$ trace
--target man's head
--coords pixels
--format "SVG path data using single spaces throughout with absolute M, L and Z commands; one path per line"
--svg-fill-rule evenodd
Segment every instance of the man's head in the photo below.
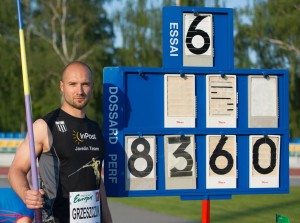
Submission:
M 66 66 L 64 69 L 60 83 L 60 89 L 62 94 L 63 100 L 63 108 L 73 108 L 81 110 L 85 108 L 89 101 L 91 97 L 93 88 L 92 72 L 88 65 L 84 63 L 78 61 L 74 61 Z

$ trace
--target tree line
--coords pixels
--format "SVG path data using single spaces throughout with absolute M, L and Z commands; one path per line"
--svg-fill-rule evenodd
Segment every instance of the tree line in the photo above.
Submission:
M 158 1 L 144 0 L 116 0 L 112 1 L 98 0 L 22 0 L 24 30 L 32 106 L 33 119 L 43 116 L 51 110 L 60 106 L 59 82 L 62 70 L 65 65 L 74 60 L 81 60 L 90 65 L 94 73 L 95 88 L 93 98 L 88 109 L 88 116 L 102 124 L 102 76 L 103 68 L 109 66 L 129 66 L 162 67 L 162 7 L 180 2 L 181 6 L 206 6 L 206 0 L 183 0 L 179 1 L 165 0 Z M 300 137 L 300 104 L 299 95 L 300 77 L 299 73 L 300 43 L 297 20 L 300 9 L 300 0 L 249 0 L 247 5 L 243 8 L 235 9 L 234 40 L 235 68 L 247 68 L 288 69 L 290 83 L 289 87 L 290 105 L 290 137 Z M 16 1 L 2 0 L 0 7 L 0 69 L 1 73 L 0 92 L 0 132 L 15 131 L 26 132 L 24 100 L 18 30 Z M 214 0 L 213 7 L 226 7 L 226 1 Z

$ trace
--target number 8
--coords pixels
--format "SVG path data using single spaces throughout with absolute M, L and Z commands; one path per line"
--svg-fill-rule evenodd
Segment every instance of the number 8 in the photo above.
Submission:
M 144 138 L 136 138 L 132 143 L 131 147 L 132 155 L 128 160 L 128 168 L 131 174 L 135 176 L 136 177 L 145 177 L 150 174 L 153 168 L 153 160 L 151 156 L 149 155 L 150 149 L 150 145 L 148 141 Z M 138 158 L 142 158 L 146 160 L 147 164 L 146 168 L 142 171 L 139 171 L 135 168 L 134 163 Z M 143 145 L 144 150 L 140 152 L 137 148 L 138 146 L 139 145 Z

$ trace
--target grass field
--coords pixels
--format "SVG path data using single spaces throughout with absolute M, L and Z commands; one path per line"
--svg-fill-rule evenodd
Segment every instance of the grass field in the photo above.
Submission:
M 210 211 L 211 223 L 275 223 L 276 214 L 280 214 L 289 217 L 291 223 L 300 223 L 300 187 L 290 187 L 290 194 L 262 195 L 234 195 L 231 200 L 212 200 L 210 203 Z M 181 201 L 179 197 L 145 197 L 141 198 L 108 198 L 111 201 L 138 207 L 165 214 L 176 216 L 201 222 L 202 210 L 202 201 Z

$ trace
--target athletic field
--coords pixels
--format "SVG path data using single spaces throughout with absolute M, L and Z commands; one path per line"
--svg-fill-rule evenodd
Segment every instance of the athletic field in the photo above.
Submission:
M 296 187 L 290 187 L 290 194 L 260 195 L 234 195 L 231 200 L 214 200 L 210 202 L 211 208 L 211 223 L 275 223 L 276 214 L 280 214 L 289 217 L 291 223 L 296 223 L 300 222 L 300 186 Z M 202 210 L 201 201 L 181 201 L 179 197 L 150 197 L 144 198 L 108 198 L 112 201 L 130 205 L 166 214 L 201 222 Z

